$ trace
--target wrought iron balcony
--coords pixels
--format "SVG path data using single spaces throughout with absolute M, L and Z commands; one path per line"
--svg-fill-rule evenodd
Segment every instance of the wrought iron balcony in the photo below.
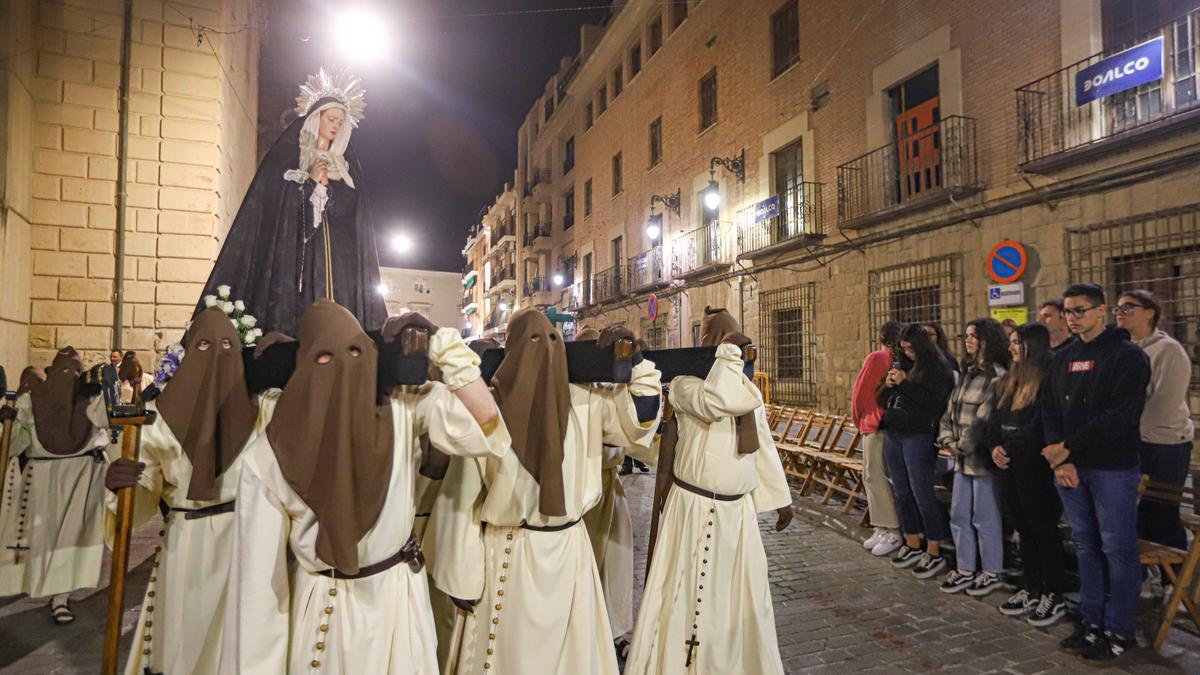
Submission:
M 1141 136 L 1130 132 L 1156 132 L 1187 119 L 1200 118 L 1197 54 L 1200 50 L 1200 9 L 1188 14 L 1128 43 L 1095 54 L 1016 89 L 1017 107 L 1018 163 L 1027 171 L 1049 170 L 1079 155 L 1087 155 L 1111 146 L 1107 141 L 1122 137 Z M 1159 80 L 1081 104 L 1076 99 L 1076 75 L 1112 54 L 1160 36 L 1163 38 L 1163 76 Z
M 547 293 L 551 291 L 551 284 L 549 279 L 540 276 L 536 276 L 528 280 L 524 285 L 524 296 L 531 297 L 540 293 Z
M 961 196 L 979 190 L 974 118 L 951 116 L 929 126 L 906 133 L 897 141 L 876 149 L 838 167 L 837 176 L 839 226 L 846 228 L 864 227 L 889 217 L 949 196 Z
M 755 223 L 754 206 L 738 213 L 738 256 L 750 258 L 775 252 L 782 252 L 805 242 L 826 236 L 823 220 L 822 183 L 802 182 L 796 184 L 784 194 L 779 195 L 779 216 Z
M 552 178 L 551 172 L 547 169 L 541 168 L 530 168 L 528 179 L 526 183 L 525 196 L 530 196 L 536 188 L 542 185 L 548 184 Z
M 674 238 L 672 245 L 672 276 L 676 278 L 689 278 L 727 267 L 731 264 L 731 256 L 730 245 L 721 231 L 719 224 L 714 223 L 696 229 Z
M 551 226 L 548 224 L 538 224 L 529 227 L 526 232 L 523 239 L 523 245 L 527 247 L 532 246 L 540 238 L 549 238 L 551 235 Z
M 593 276 L 594 303 L 601 303 L 613 301 L 623 296 L 625 291 L 622 265 L 618 264 L 598 272 Z
M 489 284 L 489 290 L 493 289 L 503 282 L 510 281 L 515 281 L 515 266 L 509 265 L 510 266 L 496 267 L 492 268 L 491 272 L 491 276 Z
M 569 288 L 569 296 L 567 304 L 567 309 L 572 312 L 577 311 L 590 306 L 594 304 L 592 291 L 593 283 L 591 279 L 586 279 L 573 283 Z
M 667 285 L 668 281 L 666 268 L 664 262 L 663 250 L 661 246 L 657 246 L 629 259 L 626 265 L 627 279 L 627 286 L 630 292 L 636 292 L 649 290 Z
M 487 318 L 484 325 L 485 329 L 490 330 L 506 327 L 512 309 L 502 310 L 498 308 L 494 308 Z

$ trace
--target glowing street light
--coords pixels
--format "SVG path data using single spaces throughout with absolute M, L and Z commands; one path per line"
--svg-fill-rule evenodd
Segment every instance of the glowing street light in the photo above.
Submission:
M 509 307 L 507 303 L 502 301 L 498 304 L 498 308 L 502 311 L 506 311 L 510 308 Z
M 386 295 L 389 289 L 388 285 L 384 282 L 381 282 L 377 287 L 377 292 L 381 295 Z
M 379 61 L 388 52 L 391 45 L 389 26 L 382 16 L 364 7 L 353 7 L 335 12 L 333 22 L 333 39 L 339 53 L 350 62 L 364 64 Z
M 661 227 L 657 222 L 651 221 L 647 226 L 645 231 L 647 235 L 652 242 L 658 240 L 661 234 Z
M 553 275 L 552 280 L 555 286 L 562 286 L 564 282 L 564 277 L 561 273 L 557 273 Z
M 709 210 L 715 210 L 719 207 L 721 200 L 718 183 L 710 180 L 708 187 L 704 194 L 704 201 L 705 207 Z
M 407 254 L 413 249 L 414 243 L 411 237 L 406 234 L 401 233 L 393 236 L 392 241 L 393 249 L 398 253 L 403 254 Z

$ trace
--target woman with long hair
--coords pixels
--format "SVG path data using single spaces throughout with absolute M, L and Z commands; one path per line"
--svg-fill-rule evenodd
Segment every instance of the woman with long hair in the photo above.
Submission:
M 1005 372 L 1011 361 L 1004 332 L 999 323 L 988 317 L 968 322 L 963 338 L 965 355 L 961 367 L 961 376 L 949 400 L 949 405 L 941 419 L 938 445 L 951 451 L 954 457 L 954 470 L 950 524 L 955 543 L 957 567 L 946 576 L 941 586 L 942 592 L 955 593 L 965 590 L 969 595 L 981 597 L 997 589 L 1001 583 L 1000 575 L 1004 566 L 1002 520 L 993 478 L 990 450 L 983 442 L 984 427 L 996 400 L 996 382 Z
M 939 547 L 948 534 L 946 514 L 935 498 L 933 478 L 937 451 L 934 443 L 940 420 L 955 382 L 953 370 L 920 324 L 908 324 L 901 333 L 899 345 L 905 359 L 894 363 L 876 397 L 885 410 L 879 427 L 884 431 L 884 452 L 905 542 L 891 562 L 897 568 L 914 567 L 913 573 L 920 578 L 930 578 L 947 568 Z M 922 535 L 926 541 L 922 552 Z
M 953 352 L 950 348 L 948 337 L 941 323 L 936 321 L 929 321 L 921 324 L 922 328 L 929 337 L 936 345 L 948 364 L 954 371 L 959 372 L 959 364 Z
M 1027 616 L 1026 621 L 1035 626 L 1051 626 L 1065 614 L 1066 606 L 1063 595 L 1067 590 L 1064 547 L 1058 528 L 1062 507 L 1054 482 L 1054 474 L 1041 452 L 1045 444 L 1040 401 L 1053 355 L 1049 329 L 1038 323 L 1030 323 L 1019 327 L 1009 340 L 1013 366 L 1000 381 L 997 405 L 987 424 L 984 447 L 991 447 L 992 459 L 999 470 L 997 474 L 1001 497 L 1019 535 L 1023 586 L 999 608 L 1002 613 L 1012 616 Z

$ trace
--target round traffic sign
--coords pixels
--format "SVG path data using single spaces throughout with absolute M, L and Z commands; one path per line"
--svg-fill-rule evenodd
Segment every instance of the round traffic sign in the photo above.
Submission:
M 657 318 L 659 309 L 657 296 L 653 294 L 649 296 L 647 303 L 647 316 L 650 322 L 654 322 Z
M 986 269 L 989 276 L 994 282 L 999 284 L 1015 282 L 1022 276 L 1026 269 L 1028 261 L 1027 252 L 1023 245 L 1011 240 L 1004 240 L 997 244 L 988 255 L 986 263 Z

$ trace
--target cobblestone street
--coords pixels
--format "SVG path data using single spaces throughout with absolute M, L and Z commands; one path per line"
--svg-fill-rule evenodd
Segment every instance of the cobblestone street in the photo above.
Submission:
M 827 672 L 919 672 L 982 673 L 1095 672 L 1073 657 L 1057 650 L 1056 643 L 1070 631 L 1066 621 L 1046 632 L 1001 615 L 995 609 L 1008 593 L 997 592 L 982 600 L 940 594 L 934 582 L 921 582 L 866 554 L 852 537 L 860 533 L 838 510 L 822 510 L 816 499 L 797 498 L 797 517 L 784 533 L 772 532 L 773 517 L 760 519 L 769 561 L 778 635 L 786 673 Z M 43 601 L 9 598 L 0 601 L 0 672 L 50 674 L 95 674 L 101 651 L 106 594 L 102 590 L 77 594 L 73 603 L 77 618 L 73 626 L 53 627 Z M 1191 626 L 1179 621 L 1159 656 L 1143 648 L 1130 655 L 1120 669 L 1098 671 L 1151 673 L 1200 672 L 1200 639 Z M 156 525 L 137 534 L 124 621 L 125 638 L 129 638 L 148 573 L 148 562 L 157 532 Z M 624 480 L 634 513 L 638 588 L 643 578 L 649 503 L 654 474 L 636 474 Z M 1143 607 L 1143 624 L 1156 618 L 1153 608 Z

